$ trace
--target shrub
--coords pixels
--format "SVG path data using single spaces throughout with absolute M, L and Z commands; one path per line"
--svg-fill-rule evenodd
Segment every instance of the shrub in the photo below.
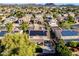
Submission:
M 36 49 L 36 53 L 41 53 L 43 51 L 41 47 L 37 46 Z
M 70 42 L 69 42 L 65 45 L 72 47 L 77 47 L 78 46 L 78 42 L 72 41 Z
M 60 40 L 56 45 L 56 49 L 55 47 L 56 53 L 57 55 L 64 56 L 71 56 L 72 54 L 71 50 L 68 49 L 67 46 L 66 47 L 62 39 L 60 39 Z
M 0 52 L 2 56 L 33 56 L 35 52 L 36 47 L 35 43 L 31 42 L 29 39 L 27 34 L 22 34 L 17 33 L 13 34 L 6 34 L 4 38 L 4 39 L 1 40 L 1 47 Z

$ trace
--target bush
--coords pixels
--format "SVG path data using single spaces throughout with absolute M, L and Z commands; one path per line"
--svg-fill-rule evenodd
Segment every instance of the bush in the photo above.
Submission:
M 36 48 L 36 53 L 40 53 L 43 52 L 42 48 L 38 46 Z
M 21 34 L 17 33 L 13 34 L 9 33 L 11 34 L 6 34 L 4 38 L 4 39 L 1 40 L 1 45 L 0 52 L 2 56 L 33 56 L 35 53 L 36 46 L 35 43 L 31 42 L 29 39 L 28 35 L 24 33 L 25 34 Z
M 12 32 L 13 26 L 13 24 L 11 23 L 7 23 L 6 26 L 6 28 L 8 32 Z
M 61 38 L 57 44 L 56 45 L 56 49 L 55 47 L 56 53 L 57 55 L 62 56 L 71 56 L 72 54 L 71 50 L 68 49 L 67 46 L 66 47 L 62 39 Z
M 77 47 L 79 47 L 79 42 L 77 42 Z
M 72 41 L 70 42 L 69 42 L 65 45 L 72 47 L 77 47 L 78 46 L 78 42 Z

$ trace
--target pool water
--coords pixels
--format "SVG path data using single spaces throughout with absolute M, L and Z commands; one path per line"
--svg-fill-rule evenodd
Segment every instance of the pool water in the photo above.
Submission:
M 7 32 L 8 31 L 1 31 L 0 34 L 0 36 L 4 36 Z
M 42 36 L 46 36 L 47 32 L 48 31 L 30 31 L 29 34 L 31 36 L 36 36 L 37 35 Z
M 70 30 L 64 30 L 61 32 L 62 36 L 75 36 L 79 35 L 79 32 Z

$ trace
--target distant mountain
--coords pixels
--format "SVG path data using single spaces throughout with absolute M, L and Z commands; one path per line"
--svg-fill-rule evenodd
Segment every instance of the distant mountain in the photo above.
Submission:
M 22 7 L 33 6 L 38 7 L 45 6 L 49 7 L 56 6 L 54 3 L 50 3 L 42 4 L 37 4 L 33 3 L 35 4 L 31 3 L 33 4 L 0 4 L 0 5 L 5 6 L 17 6 Z
M 24 8 L 28 7 L 26 6 L 31 6 L 40 7 L 43 6 L 52 7 L 56 6 L 55 7 L 57 6 L 59 7 L 68 6 L 79 6 L 79 5 L 69 4 L 61 4 L 49 3 L 41 4 L 43 3 L 39 4 L 32 3 L 28 4 L 0 4 L 0 6 L 14 6 L 12 7 L 18 6 Z
M 53 6 L 57 6 L 53 3 L 47 3 L 43 6 L 48 6 L 52 7 Z
M 28 7 L 29 6 L 36 6 L 34 7 L 44 6 L 41 4 L 0 4 L 0 6 L 10 6 L 8 7 L 13 6 L 13 7 L 18 6 L 24 8 Z
M 70 4 L 64 4 L 62 5 L 59 6 L 76 6 L 78 5 Z

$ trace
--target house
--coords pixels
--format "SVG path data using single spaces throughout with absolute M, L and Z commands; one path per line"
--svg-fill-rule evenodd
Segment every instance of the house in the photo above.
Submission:
M 50 15 L 46 15 L 46 19 L 44 20 L 47 20 L 49 23 L 52 19 L 52 16 Z
M 37 17 L 35 18 L 41 22 L 45 21 L 43 19 L 43 14 L 36 14 L 35 16 Z
M 49 23 L 50 26 L 53 27 L 57 27 L 58 26 L 57 21 L 58 20 L 54 20 L 52 19 Z
M 66 42 L 73 41 L 79 41 L 79 32 L 74 30 L 56 30 L 55 33 L 58 39 L 62 39 Z
M 75 21 L 78 25 L 79 23 L 79 17 L 77 17 L 79 16 L 75 17 Z
M 69 15 L 66 13 L 62 15 L 65 17 L 67 17 Z
M 75 16 L 75 14 L 71 12 L 69 12 L 69 15 L 73 17 Z
M 29 26 L 29 30 L 45 30 L 45 26 L 44 25 L 35 23 L 33 24 L 30 23 Z
M 38 44 L 43 43 L 44 43 L 45 40 L 48 40 L 47 31 L 44 26 L 40 24 L 35 23 L 33 24 L 29 24 L 29 37 L 31 40 L 32 41 L 36 43 L 40 43 Z
M 61 22 L 65 19 L 64 18 L 62 14 L 59 14 L 57 18 L 58 23 L 59 22 Z
M 11 16 L 12 17 L 5 18 L 3 23 L 6 24 L 10 22 L 14 22 L 14 21 L 18 20 L 18 18 Z
M 62 22 L 64 19 L 64 17 L 57 17 L 57 21 L 60 22 Z
M 39 44 L 42 43 L 44 43 L 44 41 L 49 41 L 48 35 L 47 31 L 41 30 L 29 30 L 29 37 L 31 40 L 32 41 Z
M 25 22 L 29 22 L 32 16 L 31 14 L 27 14 L 21 18 L 19 18 L 19 20 Z
M 13 27 L 13 32 L 11 33 L 21 33 L 19 34 L 23 33 L 23 30 L 21 30 L 17 27 L 15 27 L 14 29 Z
M 79 30 L 79 24 L 75 24 L 70 26 L 72 27 L 70 28 L 77 30 Z
M 46 17 L 46 19 L 49 23 L 52 19 L 51 17 Z
M 29 24 L 29 30 L 34 30 L 34 24 Z
M 16 23 L 13 23 L 13 27 L 20 27 L 20 24 Z

